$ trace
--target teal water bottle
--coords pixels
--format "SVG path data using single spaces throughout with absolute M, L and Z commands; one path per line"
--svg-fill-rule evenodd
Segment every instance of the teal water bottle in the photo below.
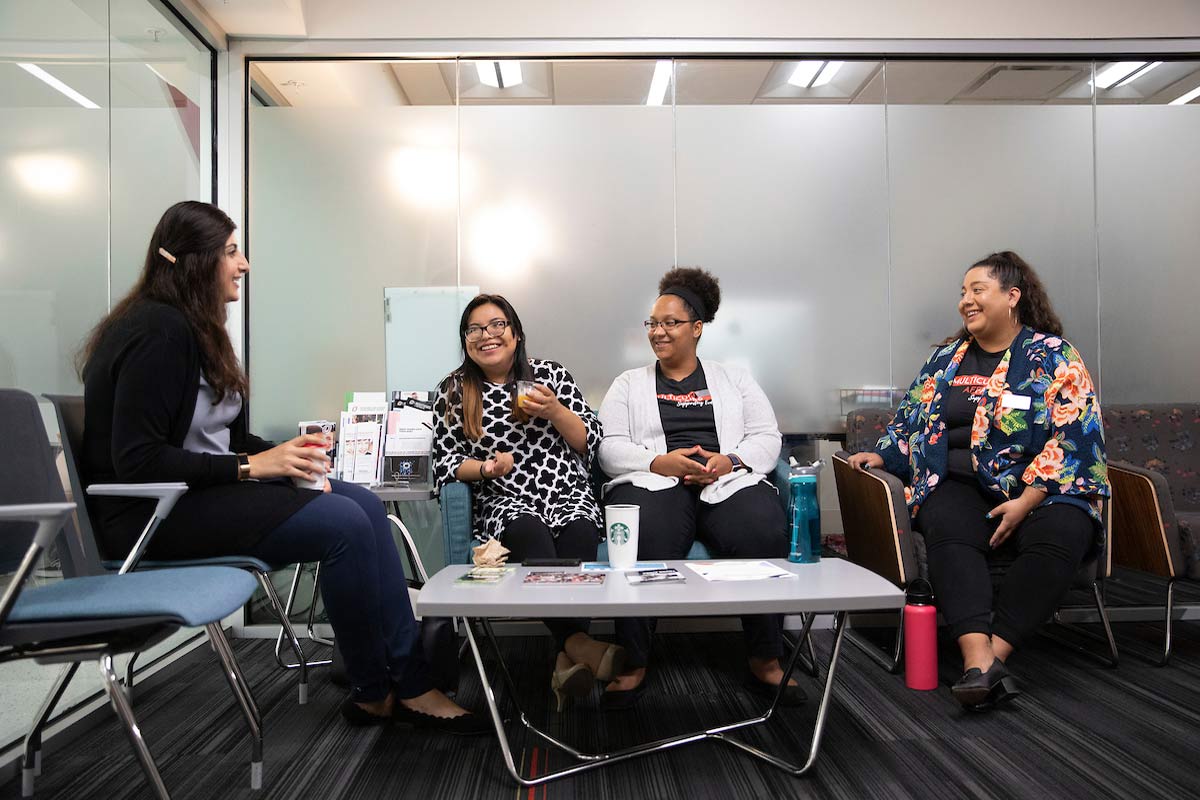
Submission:
M 791 532 L 791 542 L 788 560 L 795 563 L 815 563 L 820 561 L 821 548 L 820 525 L 820 515 L 817 497 L 817 475 L 820 465 L 819 461 L 809 465 L 800 465 L 793 462 L 789 471 L 789 516 Z

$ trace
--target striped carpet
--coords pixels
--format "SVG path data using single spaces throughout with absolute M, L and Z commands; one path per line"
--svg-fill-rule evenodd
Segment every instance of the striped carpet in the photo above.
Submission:
M 719 743 L 700 743 L 529 790 L 518 790 L 504 771 L 495 740 L 424 735 L 399 728 L 360 730 L 343 726 L 336 710 L 344 694 L 316 671 L 308 706 L 296 705 L 295 675 L 276 669 L 266 640 L 239 640 L 234 646 L 264 713 L 267 741 L 264 791 L 249 791 L 248 739 L 209 649 L 203 647 L 137 688 L 134 704 L 144 733 L 174 798 L 518 798 L 522 800 L 755 797 L 840 798 L 1196 797 L 1200 785 L 1200 624 L 1178 623 L 1175 661 L 1164 670 L 1127 658 L 1117 670 L 1107 669 L 1047 638 L 1034 640 L 1011 664 L 1027 692 L 1006 709 L 980 716 L 959 710 L 945 685 L 932 694 L 908 691 L 899 676 L 887 675 L 847 640 L 820 758 L 812 775 L 797 780 Z M 500 641 L 531 720 L 583 749 L 613 749 L 752 714 L 760 707 L 739 688 L 744 663 L 740 635 L 730 633 L 661 635 L 656 639 L 654 685 L 635 712 L 600 714 L 592 697 L 557 715 L 546 687 L 552 654 L 548 637 L 507 637 Z M 48 754 L 37 798 L 120 798 L 148 796 L 140 771 L 114 719 L 106 713 L 65 752 Z M 784 711 L 766 727 L 743 734 L 751 744 L 802 761 L 817 708 L 812 701 L 806 708 Z M 564 765 L 565 756 L 519 735 L 512 744 L 525 769 L 539 773 Z M 460 700 L 469 706 L 482 703 L 478 678 L 465 662 Z M 1123 624 L 1117 635 L 1153 644 L 1162 632 L 1150 624 Z M 957 677 L 953 645 L 945 643 L 941 678 L 946 685 Z M 19 779 L 0 787 L 0 797 L 20 797 Z M 833 634 L 816 633 L 819 654 L 827 656 Z M 818 691 L 811 679 L 801 678 L 811 697 Z

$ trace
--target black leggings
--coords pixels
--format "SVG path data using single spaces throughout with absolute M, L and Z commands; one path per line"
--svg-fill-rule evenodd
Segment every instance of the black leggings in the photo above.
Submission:
M 1001 503 L 977 485 L 951 479 L 941 484 L 920 507 L 916 520 L 926 543 L 928 568 L 940 612 L 956 638 L 969 633 L 995 634 L 1016 647 L 1055 611 L 1082 563 L 1096 543 L 1096 525 L 1090 516 L 1079 507 L 1064 503 L 1044 504 L 1031 511 L 996 552 L 988 544 L 999 522 L 984 516 Z M 1016 555 L 1003 577 L 994 608 L 989 555 L 1006 551 Z
M 772 485 L 761 483 L 740 490 L 716 505 L 699 502 L 699 487 L 678 486 L 654 492 L 625 483 L 614 487 L 605 498 L 606 504 L 632 504 L 640 506 L 638 559 L 657 561 L 685 558 L 695 539 L 699 538 L 716 556 L 732 558 L 786 558 L 789 547 L 785 515 L 777 492 Z M 741 617 L 749 655 L 765 659 L 782 656 L 782 615 L 754 615 Z M 648 618 L 620 618 L 615 621 L 617 639 L 628 651 L 630 669 L 647 665 L 655 620 Z
M 588 519 L 575 520 L 557 529 L 557 537 L 540 518 L 530 515 L 522 515 L 511 521 L 501 534 L 501 542 L 510 552 L 509 561 L 513 563 L 523 562 L 529 558 L 565 558 L 593 561 L 597 558 L 598 543 L 602 530 Z M 561 651 L 567 638 L 578 632 L 588 632 L 590 621 L 583 619 L 568 619 L 558 618 L 543 620 Z

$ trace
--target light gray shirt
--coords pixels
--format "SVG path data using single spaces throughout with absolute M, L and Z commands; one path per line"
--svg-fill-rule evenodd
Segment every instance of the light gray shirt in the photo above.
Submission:
M 183 449 L 193 452 L 227 456 L 230 452 L 230 431 L 229 427 L 241 412 L 242 402 L 239 394 L 232 392 L 227 393 L 220 403 L 215 404 L 216 393 L 201 373 L 200 385 L 195 408 L 190 427 L 183 443 Z

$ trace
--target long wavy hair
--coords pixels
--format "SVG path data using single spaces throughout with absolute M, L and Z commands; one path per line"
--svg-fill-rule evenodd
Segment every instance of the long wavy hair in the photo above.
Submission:
M 203 373 L 219 401 L 229 393 L 239 393 L 244 399 L 248 394 L 248 380 L 235 354 L 226 328 L 227 312 L 224 287 L 218 271 L 228 238 L 236 228 L 234 222 L 216 206 L 198 201 L 183 201 L 168 208 L 154 229 L 140 276 L 130 291 L 92 330 L 76 358 L 76 366 L 81 376 L 105 335 L 123 320 L 140 301 L 157 301 L 178 309 L 188 321 L 197 339 Z M 174 264 L 160 253 L 160 247 L 176 258 Z
M 998 281 L 1003 292 L 1015 286 L 1022 293 L 1014 311 L 1018 322 L 1035 330 L 1057 336 L 1063 336 L 1062 323 L 1055 311 L 1043 284 L 1034 269 L 1014 251 L 1001 251 L 991 254 L 970 266 L 968 270 L 978 267 L 987 267 L 989 277 Z M 970 337 L 964 325 L 955 333 L 938 344 L 944 345 Z
M 453 414 L 461 413 L 463 431 L 469 440 L 477 441 L 483 436 L 483 415 L 482 388 L 486 378 L 482 370 L 467 354 L 466 331 L 472 311 L 489 303 L 500 308 L 510 325 L 516 344 L 510 380 L 514 382 L 511 394 L 511 418 L 523 423 L 528 422 L 530 417 L 517 403 L 515 381 L 533 379 L 532 368 L 527 357 L 525 336 L 519 316 L 506 298 L 497 294 L 479 294 L 469 302 L 461 315 L 459 327 L 460 344 L 463 354 L 463 360 L 459 367 L 447 377 L 445 384 L 449 402 L 446 411 L 446 422 L 451 425 Z

